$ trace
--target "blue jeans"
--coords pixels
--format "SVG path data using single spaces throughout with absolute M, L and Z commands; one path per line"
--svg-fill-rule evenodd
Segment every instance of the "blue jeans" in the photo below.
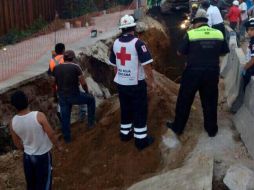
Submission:
M 79 105 L 79 120 L 82 121 L 86 118 L 87 109 L 86 105 Z
M 59 103 L 61 108 L 62 126 L 62 131 L 64 138 L 66 142 L 70 142 L 71 140 L 70 121 L 72 105 L 80 105 L 87 104 L 88 116 L 88 127 L 92 127 L 94 125 L 95 117 L 95 98 L 91 95 L 86 93 L 80 92 L 81 93 L 66 96 L 59 93 Z
M 48 152 L 42 155 L 29 155 L 25 153 L 23 157 L 24 171 L 27 184 L 27 190 L 51 190 L 52 182 L 52 160 L 50 152 Z

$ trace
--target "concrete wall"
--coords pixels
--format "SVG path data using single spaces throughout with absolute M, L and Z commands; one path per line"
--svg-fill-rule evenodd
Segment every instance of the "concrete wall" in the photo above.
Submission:
M 243 69 L 244 64 L 246 63 L 244 54 L 242 48 L 237 48 L 235 35 L 232 32 L 229 39 L 230 53 L 223 59 L 221 67 L 221 75 L 224 79 L 225 87 L 225 96 L 227 101 L 228 107 L 232 110 L 236 112 L 233 118 L 233 122 L 240 134 L 242 139 L 246 146 L 251 156 L 254 158 L 254 145 L 253 147 L 254 141 L 253 137 L 254 135 L 254 76 L 251 80 L 246 89 L 245 93 L 243 93 L 243 83 L 241 74 Z M 227 28 L 229 32 L 231 30 Z
M 254 156 L 254 109 L 254 77 L 252 77 L 252 79 L 248 86 L 247 87 L 245 94 L 244 101 L 242 105 L 235 115 L 234 116 L 233 121 L 237 129 L 241 135 L 241 137 L 245 144 L 249 152 L 254 159 Z

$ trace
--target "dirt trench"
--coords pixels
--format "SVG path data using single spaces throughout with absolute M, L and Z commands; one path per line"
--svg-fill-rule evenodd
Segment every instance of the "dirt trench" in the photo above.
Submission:
M 132 184 L 166 170 L 173 169 L 180 167 L 188 154 L 190 153 L 195 145 L 201 130 L 196 123 L 203 121 L 198 121 L 201 115 L 198 102 L 195 103 L 185 135 L 180 139 L 184 145 L 178 149 L 169 151 L 165 155 L 161 149 L 161 139 L 166 130 L 165 124 L 168 119 L 173 119 L 178 90 L 178 85 L 167 78 L 175 79 L 180 75 L 182 68 L 178 65 L 181 59 L 174 57 L 170 57 L 168 53 L 172 51 L 172 46 L 170 38 L 166 38 L 162 31 L 153 28 L 139 35 L 147 44 L 153 56 L 154 60 L 153 67 L 158 71 L 167 75 L 167 77 L 159 73 L 155 72 L 156 83 L 158 87 L 158 91 L 149 93 L 149 115 L 148 123 L 149 133 L 157 139 L 154 144 L 146 150 L 139 152 L 134 145 L 134 140 L 126 143 L 121 142 L 119 138 L 120 110 L 117 95 L 105 101 L 97 110 L 97 120 L 98 124 L 94 130 L 88 131 L 84 129 L 84 124 L 77 124 L 73 126 L 74 142 L 66 147 L 71 153 L 64 156 L 54 151 L 54 156 L 57 161 L 55 168 L 54 188 L 64 190 L 74 189 L 113 190 L 127 189 Z M 116 89 L 113 80 L 113 68 L 100 61 L 91 56 L 84 56 L 82 63 L 83 65 L 91 75 L 95 81 L 110 89 L 111 93 L 115 93 Z M 172 158 L 170 162 L 165 163 L 165 156 Z M 113 44 L 104 42 L 109 46 Z M 171 69 L 175 67 L 178 69 Z
M 161 50 L 167 49 L 170 53 L 173 46 L 171 42 L 175 40 L 166 41 L 162 39 L 159 41 L 155 38 L 163 34 L 153 28 L 140 36 L 147 42 L 155 58 L 154 68 L 167 75 L 167 77 L 155 71 L 156 83 L 158 87 L 158 91 L 149 93 L 149 115 L 148 123 L 149 133 L 156 139 L 154 144 L 149 148 L 140 152 L 134 147 L 134 139 L 126 143 L 120 141 L 119 136 L 120 112 L 119 104 L 117 95 L 112 96 L 111 98 L 104 101 L 97 110 L 97 124 L 95 128 L 87 131 L 85 123 L 77 123 L 72 126 L 73 143 L 64 146 L 65 152 L 59 153 L 53 149 L 53 189 L 58 190 L 119 190 L 126 189 L 134 183 L 164 171 L 180 167 L 188 154 L 190 153 L 197 142 L 198 135 L 200 134 L 202 125 L 200 108 L 200 104 L 197 101 L 192 108 L 192 113 L 184 135 L 181 137 L 181 141 L 184 146 L 174 150 L 167 150 L 166 155 L 161 149 L 161 139 L 166 130 L 165 124 L 168 119 L 173 119 L 178 90 L 178 85 L 167 78 L 169 77 L 174 79 L 180 75 L 181 68 L 177 64 L 181 61 L 167 52 Z M 22 168 L 22 153 L 16 152 L 0 157 L 0 189 L 22 190 L 26 188 Z M 113 74 L 113 70 L 107 65 L 95 59 L 90 58 L 85 60 L 85 65 L 91 75 L 96 82 L 101 83 L 113 92 L 117 92 L 112 82 Z M 165 164 L 165 156 L 172 158 Z M 171 64 L 178 68 L 173 70 Z

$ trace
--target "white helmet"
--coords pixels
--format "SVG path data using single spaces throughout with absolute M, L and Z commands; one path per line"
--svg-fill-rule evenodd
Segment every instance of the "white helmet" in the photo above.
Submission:
M 120 29 L 132 27 L 136 26 L 135 20 L 134 20 L 133 16 L 127 15 L 126 15 L 122 17 L 120 21 L 120 26 L 119 27 Z
M 238 6 L 239 6 L 239 1 L 235 0 L 233 1 L 233 5 Z

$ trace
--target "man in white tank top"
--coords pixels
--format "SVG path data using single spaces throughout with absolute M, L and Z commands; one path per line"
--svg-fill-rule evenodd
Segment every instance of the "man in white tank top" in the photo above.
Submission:
M 133 136 L 133 131 L 132 126 L 134 129 L 135 146 L 140 150 L 144 149 L 153 143 L 154 139 L 150 136 L 147 135 L 147 85 L 152 90 L 154 86 L 154 82 L 151 64 L 153 60 L 149 51 L 144 43 L 136 37 L 134 35 L 135 28 L 136 24 L 133 17 L 128 15 L 121 18 L 120 25 L 120 29 L 122 29 L 122 34 L 119 38 L 115 40 L 110 57 L 110 62 L 108 63 L 116 68 L 116 75 L 114 80 L 118 86 L 119 98 L 120 102 L 121 114 L 120 139 L 123 141 L 129 141 Z
M 52 142 L 60 151 L 62 148 L 58 142 L 53 130 L 48 122 L 46 117 L 43 113 L 36 111 L 30 111 L 28 107 L 28 99 L 24 92 L 20 91 L 16 91 L 11 98 L 11 102 L 13 106 L 17 109 L 17 114 L 13 118 L 10 125 L 10 130 L 12 137 L 14 143 L 17 148 L 24 151 L 24 169 L 27 185 L 27 190 L 51 190 L 52 178 L 52 160 L 50 152 L 52 148 Z

